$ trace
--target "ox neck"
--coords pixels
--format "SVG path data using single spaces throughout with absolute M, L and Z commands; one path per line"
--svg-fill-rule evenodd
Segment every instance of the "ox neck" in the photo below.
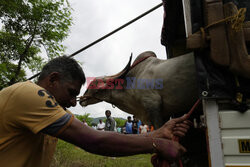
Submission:
M 125 98 L 129 96 L 125 94 L 127 94 L 126 91 L 120 90 L 112 90 L 111 92 L 109 101 L 106 102 L 110 103 L 115 106 L 122 110 L 127 111 L 128 111 L 128 107 L 127 102 L 128 104 L 132 103 L 130 101 L 130 99 Z

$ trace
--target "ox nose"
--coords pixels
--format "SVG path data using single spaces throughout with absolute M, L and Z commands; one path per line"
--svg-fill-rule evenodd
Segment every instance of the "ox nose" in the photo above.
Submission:
M 79 103 L 82 107 L 86 107 L 88 105 L 87 98 L 83 98 L 85 99 L 81 99 L 79 102 Z
M 83 107 L 87 106 L 87 97 L 83 96 L 79 97 L 79 101 L 78 99 L 80 105 Z
M 81 101 L 79 102 L 82 107 L 83 107 L 87 106 L 87 102 L 85 101 Z

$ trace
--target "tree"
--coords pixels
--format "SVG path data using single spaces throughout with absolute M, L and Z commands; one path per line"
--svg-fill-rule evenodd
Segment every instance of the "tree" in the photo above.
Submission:
M 72 25 L 71 8 L 67 0 L 0 0 L 0 20 L 2 24 L 0 31 L 0 75 L 0 89 L 21 80 L 24 80 L 26 76 L 25 70 L 29 69 L 33 72 L 38 72 L 45 63 L 45 59 L 41 55 L 44 49 L 48 60 L 63 54 L 65 47 L 60 43 L 68 36 L 69 28 Z
M 118 118 L 114 118 L 117 124 L 116 126 L 119 127 L 123 127 L 125 124 L 126 120 L 124 119 Z
M 93 118 L 89 117 L 90 115 L 91 114 L 87 113 L 83 115 L 76 115 L 76 118 L 82 122 L 84 120 L 89 124 L 87 125 L 91 125 L 91 124 L 93 120 Z

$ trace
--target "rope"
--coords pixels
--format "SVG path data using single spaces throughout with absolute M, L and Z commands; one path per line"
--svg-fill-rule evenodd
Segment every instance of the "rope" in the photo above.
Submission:
M 200 103 L 200 99 L 198 99 L 187 114 L 187 120 L 189 118 L 194 111 L 194 110 L 198 105 Z M 178 142 L 179 142 L 179 137 L 175 136 L 174 136 L 172 140 Z M 181 159 L 179 159 L 179 167 L 183 167 L 183 165 Z
M 239 91 L 240 87 L 240 84 L 237 76 L 234 76 L 235 78 L 236 85 L 237 89 L 236 96 L 236 100 L 238 103 L 242 103 L 243 99 L 243 94 Z
M 115 33 L 131 24 L 136 21 L 150 13 L 163 5 L 163 3 L 161 3 L 159 4 L 147 11 L 135 18 L 128 22 L 116 29 L 100 38 L 93 42 L 89 44 L 75 52 L 68 56 L 68 57 L 72 57 L 87 49 L 92 46 L 98 43 L 108 37 Z M 28 80 L 30 80 L 40 75 L 40 72 L 36 74 L 29 78 Z
M 237 13 L 237 14 L 225 18 L 212 23 L 203 28 L 203 27 L 200 28 L 203 44 L 202 46 L 205 46 L 206 40 L 206 35 L 205 30 L 206 30 L 212 27 L 222 23 L 230 23 L 233 30 L 235 30 L 237 32 L 241 30 L 243 26 L 244 20 L 245 20 L 246 8 L 240 8 Z
M 245 20 L 246 8 L 242 8 L 237 12 L 239 13 L 232 17 L 232 19 L 230 21 L 232 25 L 232 30 L 233 28 L 236 32 L 238 31 L 242 28 L 244 20 Z
M 157 5 L 156 6 L 140 15 L 132 20 L 128 22 L 116 29 L 100 38 L 86 46 L 79 50 L 69 56 L 70 57 L 72 57 L 76 55 L 97 43 L 103 40 L 113 34 L 122 29 L 126 27 L 132 23 L 143 17 L 148 14 L 155 10 L 163 5 L 163 3 L 161 3 Z
M 238 31 L 242 28 L 243 24 L 243 23 L 245 19 L 246 8 L 242 8 L 238 10 L 237 14 L 236 14 L 232 16 L 227 17 L 223 19 L 210 24 L 205 27 L 204 29 L 207 29 L 213 26 L 217 25 L 221 23 L 228 22 L 232 24 L 232 29 L 236 30 L 234 31 Z
M 154 167 L 170 167 L 170 163 L 167 161 L 158 156 L 158 154 L 154 154 L 151 158 L 151 163 L 152 163 Z M 194 111 L 196 107 L 197 107 L 200 102 L 200 99 L 198 99 L 192 107 L 187 114 L 187 119 L 189 118 Z M 174 141 L 179 142 L 179 137 L 175 136 L 171 139 Z M 181 159 L 178 160 L 179 164 L 179 167 L 183 167 L 183 163 L 182 163 Z

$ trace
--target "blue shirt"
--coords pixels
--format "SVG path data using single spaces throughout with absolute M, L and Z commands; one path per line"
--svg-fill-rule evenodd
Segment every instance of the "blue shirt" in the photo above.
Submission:
M 131 134 L 132 134 L 132 122 L 126 122 L 126 133 Z
M 138 119 L 137 127 L 138 125 L 137 129 L 138 127 L 137 134 L 141 133 L 139 131 L 139 128 L 142 122 L 139 120 Z

